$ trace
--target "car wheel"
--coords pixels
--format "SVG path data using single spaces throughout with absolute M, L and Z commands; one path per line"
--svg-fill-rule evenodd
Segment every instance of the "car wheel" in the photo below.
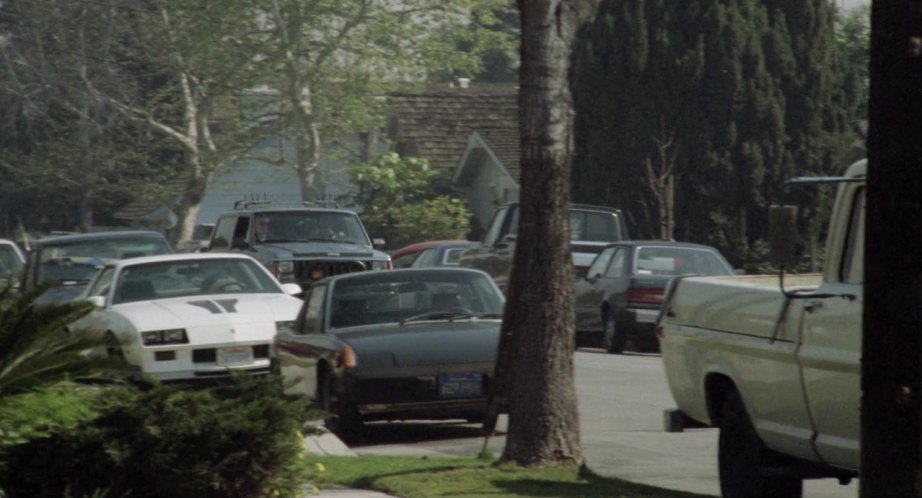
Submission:
M 363 428 L 363 423 L 355 405 L 340 393 L 335 384 L 335 378 L 331 375 L 325 375 L 323 379 L 322 408 L 325 413 L 324 424 L 329 430 L 344 440 L 355 438 L 359 436 Z
M 623 331 L 620 331 L 613 313 L 606 311 L 603 315 L 603 328 L 602 335 L 603 347 L 608 353 L 621 354 L 624 349 L 626 341 Z
M 728 394 L 722 406 L 719 425 L 718 460 L 721 496 L 725 498 L 798 498 L 802 496 L 802 479 L 790 477 L 769 477 L 760 472 L 760 468 L 771 464 L 778 456 L 764 445 L 759 438 L 742 402 L 740 395 L 734 390 Z

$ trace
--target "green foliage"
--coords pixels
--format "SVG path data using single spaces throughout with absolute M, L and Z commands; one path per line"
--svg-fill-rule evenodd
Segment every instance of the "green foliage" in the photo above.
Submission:
M 832 4 L 826 0 L 695 0 L 684 2 L 657 0 L 604 1 L 596 21 L 586 28 L 575 49 L 573 89 L 576 110 L 573 200 L 625 208 L 631 217 L 633 233 L 640 238 L 657 236 L 658 215 L 646 175 L 646 164 L 669 164 L 676 179 L 675 207 L 676 239 L 716 245 L 737 266 L 757 266 L 757 245 L 768 236 L 767 205 L 779 198 L 784 180 L 797 175 L 837 173 L 854 140 L 855 92 L 847 91 L 834 38 Z M 821 200 L 801 194 L 802 220 L 806 231 L 810 219 L 816 218 Z
M 5 448 L 32 440 L 51 436 L 57 432 L 71 430 L 95 418 L 98 414 L 95 408 L 95 396 L 99 391 L 94 388 L 63 382 L 47 388 L 42 388 L 26 393 L 7 396 L 0 398 L 0 425 L 3 429 L 0 433 L 0 453 Z
M 870 6 L 866 5 L 849 10 L 837 12 L 835 26 L 836 46 L 840 52 L 846 88 L 856 105 L 855 114 L 862 119 L 867 119 L 867 106 L 869 95 L 870 22 Z
M 350 171 L 353 183 L 357 186 L 356 202 L 363 208 L 361 216 L 368 231 L 376 237 L 384 237 L 389 247 L 396 248 L 416 241 L 462 238 L 468 228 L 471 214 L 460 200 L 436 193 L 434 182 L 439 175 L 430 169 L 425 159 L 413 158 L 403 158 L 393 152 L 377 156 L 372 163 L 353 167 Z
M 160 385 L 143 392 L 129 387 L 108 387 L 90 398 L 98 415 L 92 422 L 75 427 L 60 427 L 48 436 L 9 448 L 3 455 L 6 465 L 0 478 L 10 496 L 49 497 L 64 496 L 67 489 L 74 496 L 85 496 L 103 488 L 112 496 L 193 498 L 300 497 L 309 471 L 302 460 L 301 431 L 305 413 L 302 401 L 285 398 L 277 376 L 256 377 L 239 376 L 234 384 L 212 389 L 191 389 L 174 385 Z
M 23 295 L 18 295 L 10 286 L 0 289 L 0 398 L 8 395 L 26 392 L 69 379 L 108 378 L 119 375 L 123 370 L 122 366 L 107 358 L 90 355 L 86 352 L 106 346 L 105 340 L 81 331 L 68 331 L 66 327 L 92 310 L 92 305 L 82 302 L 59 304 L 41 304 L 36 302 L 37 297 L 48 287 L 41 286 Z

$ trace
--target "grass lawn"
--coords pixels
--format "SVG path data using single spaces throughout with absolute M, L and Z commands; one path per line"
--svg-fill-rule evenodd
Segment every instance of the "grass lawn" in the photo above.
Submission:
M 308 461 L 315 470 L 313 483 L 320 488 L 344 486 L 381 491 L 402 498 L 531 497 L 691 498 L 709 496 L 675 491 L 627 482 L 622 480 L 582 474 L 574 467 L 548 467 L 527 469 L 511 465 L 497 466 L 487 460 L 471 458 L 394 457 L 388 456 L 309 456 Z

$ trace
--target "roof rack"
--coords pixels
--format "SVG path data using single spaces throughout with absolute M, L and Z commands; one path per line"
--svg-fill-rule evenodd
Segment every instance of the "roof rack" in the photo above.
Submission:
M 315 207 L 336 208 L 340 208 L 339 204 L 334 200 L 318 200 L 316 201 L 304 201 L 303 205 L 307 207 Z
M 270 205 L 274 203 L 269 200 L 239 200 L 234 202 L 234 209 L 245 209 L 249 208 L 253 206 L 262 205 Z

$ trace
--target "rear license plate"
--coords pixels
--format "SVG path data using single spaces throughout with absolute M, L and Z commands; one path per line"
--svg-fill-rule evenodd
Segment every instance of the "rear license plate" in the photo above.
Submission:
M 438 377 L 438 391 L 439 397 L 444 399 L 451 398 L 466 398 L 481 397 L 483 394 L 483 374 L 479 373 L 473 373 L 469 374 L 440 374 Z
M 216 360 L 218 365 L 223 366 L 246 364 L 252 363 L 253 360 L 252 347 L 228 347 L 226 348 L 217 348 Z

